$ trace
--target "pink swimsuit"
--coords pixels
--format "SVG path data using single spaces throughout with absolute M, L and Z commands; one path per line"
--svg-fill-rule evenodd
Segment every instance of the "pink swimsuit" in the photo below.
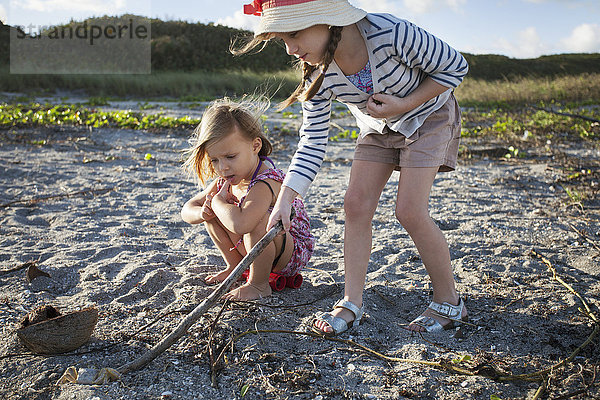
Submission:
M 293 276 L 300 272 L 302 268 L 308 264 L 313 252 L 315 240 L 314 236 L 310 232 L 310 225 L 308 216 L 305 210 L 303 202 L 300 198 L 296 198 L 291 205 L 296 213 L 292 220 L 289 232 L 293 239 L 294 245 L 294 249 L 290 261 L 278 274 L 284 276 Z M 283 182 L 285 175 L 282 171 L 276 168 L 270 168 L 259 174 L 255 173 L 249 186 L 246 195 L 239 200 L 238 205 L 241 206 L 251 188 L 258 182 L 262 181 L 267 184 L 272 191 L 271 186 L 264 180 L 272 179 L 278 182 Z M 224 179 L 220 178 L 217 184 L 217 190 L 220 190 L 225 181 Z M 241 238 L 235 248 L 242 242 Z M 273 208 L 269 207 L 269 214 Z M 261 163 L 256 170 L 260 169 Z M 273 164 L 270 159 L 266 158 L 269 161 Z

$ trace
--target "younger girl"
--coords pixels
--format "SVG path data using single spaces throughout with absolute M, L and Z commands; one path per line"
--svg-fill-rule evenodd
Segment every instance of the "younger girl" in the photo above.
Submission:
M 290 207 L 297 195 L 305 196 L 320 167 L 326 150 L 332 101 L 336 99 L 348 106 L 361 130 L 354 155 L 344 206 L 346 215 L 344 241 L 345 277 L 345 297 L 334 306 L 334 311 L 317 315 L 312 324 L 313 329 L 328 334 L 337 334 L 359 324 L 363 313 L 363 293 L 372 240 L 371 224 L 382 190 L 394 170 L 400 170 L 395 215 L 414 241 L 432 282 L 433 300 L 427 309 L 407 327 L 414 331 L 434 331 L 446 329 L 467 318 L 467 312 L 455 289 L 447 241 L 428 213 L 429 194 L 438 171 L 449 171 L 455 169 L 460 133 L 460 111 L 452 92 L 467 72 L 468 66 L 462 55 L 441 40 L 411 23 L 389 14 L 369 14 L 349 4 L 347 0 L 255 0 L 244 8 L 245 13 L 261 15 L 260 24 L 252 41 L 234 53 L 248 52 L 266 40 L 276 39 L 284 41 L 287 52 L 300 60 L 302 68 L 302 81 L 298 88 L 282 105 L 286 106 L 297 100 L 302 100 L 303 118 L 298 149 L 291 163 L 270 219 L 268 227 L 281 220 L 285 229 L 289 227 Z
M 225 260 L 226 268 L 220 272 L 207 277 L 206 282 L 210 284 L 222 282 L 231 272 L 252 247 L 265 235 L 268 219 L 285 176 L 268 157 L 272 150 L 272 145 L 263 134 L 263 128 L 260 119 L 262 109 L 248 102 L 236 103 L 225 98 L 213 103 L 204 114 L 201 123 L 192 134 L 192 146 L 183 167 L 196 176 L 203 186 L 211 177 L 218 176 L 206 188 L 186 202 L 181 212 L 183 220 L 191 224 L 204 223 L 210 236 Z M 307 264 L 313 251 L 314 239 L 309 230 L 309 222 L 302 201 L 298 198 L 291 204 L 296 214 L 285 235 L 279 235 L 264 249 L 251 266 L 246 284 L 228 293 L 224 298 L 250 300 L 268 296 L 272 293 L 268 281 L 271 271 L 286 276 L 294 276 Z

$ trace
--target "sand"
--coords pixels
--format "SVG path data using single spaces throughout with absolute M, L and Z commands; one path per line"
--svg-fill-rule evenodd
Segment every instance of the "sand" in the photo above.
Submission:
M 119 367 L 136 358 L 172 330 L 183 317 L 215 288 L 204 285 L 203 277 L 224 265 L 203 226 L 186 225 L 178 215 L 184 202 L 198 190 L 181 169 L 181 151 L 187 147 L 187 131 L 151 132 L 71 127 L 0 129 L 0 325 L 3 339 L 0 349 L 0 398 L 7 399 L 316 399 L 491 398 L 532 398 L 540 382 L 494 380 L 482 375 L 493 368 L 513 375 L 546 369 L 568 356 L 590 336 L 595 326 L 578 310 L 582 302 L 557 281 L 539 255 L 546 257 L 559 276 L 585 299 L 596 316 L 600 299 L 600 202 L 589 197 L 582 206 L 573 203 L 561 185 L 566 175 L 565 162 L 577 168 L 592 168 L 597 182 L 600 160 L 598 148 L 586 142 L 562 143 L 550 148 L 529 149 L 527 158 L 510 160 L 492 155 L 507 144 L 480 140 L 463 142 L 472 157 L 462 157 L 457 171 L 439 175 L 431 193 L 431 215 L 444 232 L 449 242 L 458 289 L 465 299 L 474 326 L 437 335 L 412 335 L 402 328 L 426 307 L 430 299 L 428 278 L 413 243 L 393 215 L 398 173 L 394 173 L 384 192 L 373 223 L 374 239 L 365 295 L 366 319 L 361 328 L 340 336 L 385 355 L 406 360 L 383 360 L 347 342 L 336 342 L 299 334 L 264 332 L 247 334 L 230 343 L 232 336 L 250 330 L 306 331 L 306 324 L 315 312 L 330 309 L 343 292 L 343 201 L 353 150 L 351 140 L 332 143 L 321 171 L 305 199 L 317 245 L 300 289 L 286 289 L 258 302 L 229 304 L 217 320 L 220 302 L 179 341 L 142 370 L 124 375 L 122 381 L 100 386 L 55 383 L 69 365 L 81 368 Z M 96 305 L 101 315 L 90 341 L 74 354 L 48 357 L 30 354 L 14 333 L 21 319 L 30 309 L 50 303 L 65 313 Z M 549 373 L 546 398 L 599 398 L 600 344 L 597 336 L 566 366 Z M 294 150 L 296 120 L 271 112 L 267 124 L 272 128 L 287 123 L 290 134 L 274 134 L 276 164 L 285 170 Z M 463 376 L 413 361 L 443 361 L 482 373 L 477 376 Z M 24 269 L 4 273 L 34 259 L 48 275 L 27 282 Z M 211 374 L 210 356 L 225 349 L 224 356 Z M 352 120 L 341 118 L 335 122 L 352 130 Z M 174 115 L 190 113 L 171 105 Z M 136 331 L 158 317 L 162 317 L 141 332 Z

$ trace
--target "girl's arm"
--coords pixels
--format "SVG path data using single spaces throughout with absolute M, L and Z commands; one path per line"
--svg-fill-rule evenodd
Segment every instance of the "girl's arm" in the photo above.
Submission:
M 412 69 L 423 71 L 427 75 L 414 90 L 403 97 L 381 94 L 373 94 L 367 104 L 367 109 L 370 115 L 376 118 L 388 118 L 409 112 L 448 90 L 455 88 L 461 83 L 468 70 L 468 64 L 465 58 L 456 50 L 440 39 L 421 28 L 407 21 L 399 20 L 394 27 L 396 33 L 393 37 L 397 40 L 393 43 L 397 56 L 397 60 Z
M 285 231 L 288 232 L 291 225 L 290 219 L 291 211 L 291 206 L 294 200 L 298 195 L 298 193 L 289 187 L 284 185 L 282 185 L 276 202 L 270 216 L 267 226 L 267 230 L 269 230 L 281 220 Z
M 449 88 L 440 84 L 428 76 L 413 92 L 404 97 L 399 97 L 380 93 L 372 95 L 368 100 L 367 105 L 367 110 L 372 117 L 379 118 L 388 118 L 409 112 L 426 102 L 448 90 Z
M 216 190 L 217 178 L 203 190 L 185 203 L 181 211 L 181 216 L 184 221 L 191 224 L 199 224 L 211 218 L 212 211 L 211 209 L 210 200 Z M 212 217 L 214 217 L 213 213 Z
M 235 197 L 230 192 L 230 185 L 227 181 L 221 189 L 217 192 L 212 200 L 212 209 L 218 219 L 226 229 L 236 234 L 241 235 L 252 232 L 267 213 L 273 198 L 272 194 L 268 187 L 264 184 L 258 183 L 253 186 L 248 193 L 241 207 L 234 204 Z
M 468 71 L 468 64 L 465 58 L 456 50 L 442 40 L 423 29 L 411 23 L 402 20 L 395 25 L 396 32 L 399 34 L 395 35 L 396 41 L 393 45 L 400 61 L 411 68 L 421 70 L 438 83 L 447 88 L 456 88 L 461 83 Z
M 302 103 L 303 122 L 299 132 L 300 139 L 298 143 L 298 147 L 288 168 L 283 184 L 294 192 L 293 195 L 305 196 L 311 183 L 312 183 L 321 167 L 327 149 L 330 124 L 331 107 L 333 96 L 330 89 L 322 88 L 320 92 L 311 99 Z M 289 191 L 288 197 L 292 196 Z

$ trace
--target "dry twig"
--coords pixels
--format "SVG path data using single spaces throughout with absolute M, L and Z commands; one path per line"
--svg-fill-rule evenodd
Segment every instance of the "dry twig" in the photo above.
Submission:
M 62 194 L 45 196 L 35 198 L 15 200 L 4 204 L 0 204 L 0 208 L 6 208 L 13 205 L 18 204 L 24 204 L 28 206 L 44 201 L 55 199 L 59 199 L 71 197 L 79 195 L 93 194 L 91 195 L 109 192 L 115 190 L 115 187 L 110 187 L 112 188 L 93 189 Z
M 210 327 L 207 346 L 209 356 L 210 360 L 211 382 L 212 387 L 217 387 L 216 377 L 217 373 L 217 363 L 214 359 L 213 344 L 214 331 L 219 320 L 224 311 L 228 305 L 229 300 L 225 300 L 225 301 L 219 312 Z
M 0 271 L 0 276 L 3 275 L 18 271 L 32 266 L 37 265 L 41 258 L 40 256 L 37 260 L 31 260 L 15 267 Z

